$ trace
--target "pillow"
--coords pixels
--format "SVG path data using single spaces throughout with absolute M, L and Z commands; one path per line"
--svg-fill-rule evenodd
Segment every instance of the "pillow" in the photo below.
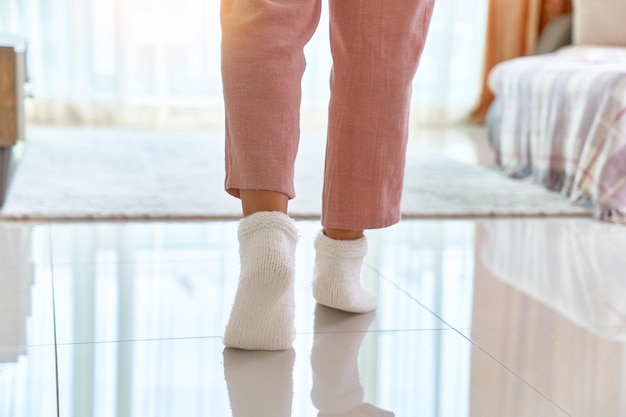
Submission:
M 572 27 L 573 23 L 572 15 L 567 14 L 555 18 L 550 21 L 544 29 L 539 37 L 535 52 L 536 55 L 554 52 L 562 47 L 572 44 Z
M 595 45 L 618 46 L 626 46 L 626 0 L 574 0 L 574 27 L 573 36 L 574 44 L 579 45 Z

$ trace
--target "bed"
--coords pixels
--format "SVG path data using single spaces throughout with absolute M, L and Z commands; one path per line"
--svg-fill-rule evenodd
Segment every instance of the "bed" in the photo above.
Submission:
M 489 85 L 497 98 L 488 115 L 489 138 L 496 154 L 497 164 L 510 176 L 537 182 L 550 189 L 565 194 L 573 204 L 591 206 L 596 219 L 626 224 L 626 47 L 570 46 L 549 54 L 514 59 L 500 64 L 489 74 Z

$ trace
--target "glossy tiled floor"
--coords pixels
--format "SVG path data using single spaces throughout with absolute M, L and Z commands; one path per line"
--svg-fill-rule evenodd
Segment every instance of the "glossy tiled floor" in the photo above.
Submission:
M 478 221 L 405 221 L 388 229 L 372 232 L 363 280 L 379 294 L 380 305 L 376 314 L 350 315 L 315 306 L 309 291 L 313 257 L 312 243 L 318 223 L 298 221 L 301 236 L 297 254 L 297 339 L 293 350 L 277 353 L 224 351 L 221 337 L 235 289 L 238 271 L 236 222 L 107 224 L 101 223 L 39 225 L 0 223 L 0 417 L 74 417 L 221 416 L 248 417 L 325 416 L 532 417 L 543 416 L 626 417 L 626 228 L 582 219 L 501 219 Z

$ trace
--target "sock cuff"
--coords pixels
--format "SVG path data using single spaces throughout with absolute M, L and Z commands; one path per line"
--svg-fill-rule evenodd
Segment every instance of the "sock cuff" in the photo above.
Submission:
M 251 234 L 260 230 L 279 230 L 283 232 L 294 241 L 298 241 L 298 232 L 294 222 L 288 215 L 278 211 L 264 211 L 252 214 L 242 219 L 240 222 L 238 230 L 238 235 L 240 239 L 244 238 Z
M 318 253 L 337 258 L 363 258 L 367 253 L 368 246 L 366 236 L 355 240 L 336 240 L 329 237 L 324 234 L 321 230 L 315 240 L 315 248 Z

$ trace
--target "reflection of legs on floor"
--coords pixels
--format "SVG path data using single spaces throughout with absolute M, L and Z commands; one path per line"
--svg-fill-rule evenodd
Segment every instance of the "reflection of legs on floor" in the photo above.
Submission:
M 225 348 L 224 353 L 224 369 L 233 417 L 291 417 L 293 385 L 293 368 L 296 352 L 292 349 L 277 352 L 249 351 Z
M 286 214 L 279 212 L 258 212 L 243 219 L 240 223 L 238 232 L 240 245 L 241 275 L 235 300 L 224 337 L 224 344 L 229 347 L 253 350 L 280 350 L 290 348 L 295 338 L 294 319 L 295 310 L 294 299 L 295 253 L 297 234 L 294 222 Z
M 311 358 L 313 377 L 312 399 L 314 404 L 319 411 L 319 417 L 390 417 L 394 414 L 378 408 L 370 404 L 364 403 L 364 393 L 361 385 L 358 367 L 358 354 L 365 334 L 375 317 L 375 312 L 364 314 L 351 314 L 318 305 L 315 312 L 315 331 L 314 342 Z
M 34 273 L 32 263 L 30 259 L 30 233 L 26 233 L 19 227 L 0 223 L 0 363 L 17 362 L 20 356 L 26 354 L 26 346 L 33 341 L 27 339 L 27 322 L 31 313 L 31 287 L 34 283 Z
M 361 313 L 373 310 L 377 307 L 377 297 L 364 287 L 361 282 L 361 270 L 364 257 L 367 252 L 367 241 L 365 237 L 354 240 L 334 240 L 320 232 L 315 240 L 316 256 L 313 289 L 314 296 L 318 303 L 330 307 L 349 312 Z

